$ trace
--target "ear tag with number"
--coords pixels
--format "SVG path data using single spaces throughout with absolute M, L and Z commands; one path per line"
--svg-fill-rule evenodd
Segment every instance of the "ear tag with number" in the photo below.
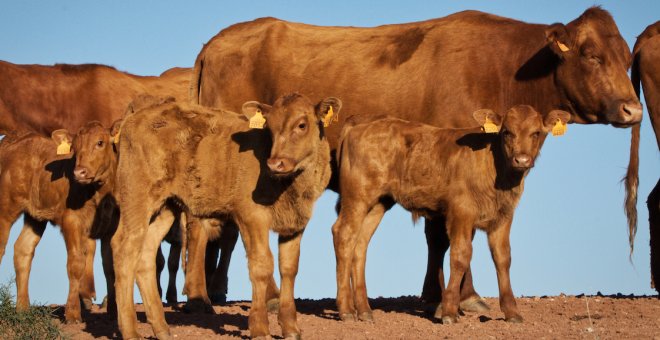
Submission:
M 330 106 L 328 111 L 324 117 L 323 119 L 323 123 L 324 127 L 328 127 L 332 122 L 337 122 L 338 120 L 338 115 L 335 115 L 332 106 Z
M 559 48 L 562 52 L 566 52 L 570 50 L 566 45 L 559 41 L 557 41 L 557 44 Z
M 559 136 L 564 135 L 567 129 L 567 128 L 566 124 L 561 121 L 561 119 L 557 119 L 556 123 L 555 124 L 552 129 L 552 135 L 555 136 Z
M 71 145 L 68 141 L 64 140 L 62 140 L 60 144 L 57 146 L 57 150 L 56 154 L 59 155 L 65 155 L 70 153 L 71 151 Z
M 250 118 L 249 122 L 249 126 L 250 128 L 263 129 L 266 120 L 263 116 L 261 110 L 257 110 L 254 116 Z
M 499 131 L 499 127 L 495 124 L 487 117 L 486 116 L 486 120 L 482 127 L 482 130 L 486 133 L 498 133 Z

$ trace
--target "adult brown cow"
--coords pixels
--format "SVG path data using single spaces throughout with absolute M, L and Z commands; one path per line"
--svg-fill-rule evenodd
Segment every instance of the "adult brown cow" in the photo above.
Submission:
M 631 62 L 630 51 L 610 14 L 599 7 L 592 7 L 566 25 L 558 23 L 550 25 L 531 24 L 475 11 L 465 11 L 442 18 L 420 22 L 367 28 L 343 27 L 321 27 L 266 18 L 234 25 L 222 31 L 208 42 L 198 55 L 191 84 L 191 100 L 206 106 L 237 110 L 245 100 L 256 98 L 265 102 L 273 101 L 278 93 L 300 91 L 317 100 L 324 93 L 335 93 L 344 100 L 346 114 L 339 118 L 339 124 L 326 130 L 332 151 L 337 147 L 337 138 L 345 117 L 355 114 L 390 114 L 406 119 L 446 128 L 468 127 L 472 122 L 471 112 L 486 107 L 502 112 L 517 104 L 530 104 L 543 113 L 558 108 L 571 112 L 571 121 L 582 124 L 598 123 L 624 127 L 641 122 L 642 107 L 633 90 L 626 72 Z M 427 221 L 425 228 L 429 245 L 429 260 L 422 297 L 428 301 L 439 301 L 443 282 L 442 262 L 448 245 L 443 219 Z M 638 139 L 633 138 L 627 182 L 627 210 L 630 231 L 636 226 L 636 200 Z M 461 298 L 466 301 L 478 302 L 468 270 Z M 336 190 L 337 184 L 334 177 L 329 186 Z
M 632 82 L 639 97 L 640 91 L 640 81 L 643 88 L 648 111 L 659 149 L 660 149 L 660 21 L 647 27 L 637 39 L 633 51 Z M 649 212 L 651 260 L 651 284 L 660 294 L 660 286 L 657 281 L 660 277 L 660 179 L 646 200 Z
M 104 126 L 111 126 L 113 122 L 121 117 L 129 103 L 139 94 L 146 93 L 158 96 L 173 96 L 180 100 L 186 99 L 191 72 L 189 68 L 173 68 L 164 72 L 159 76 L 138 76 L 119 71 L 112 67 L 94 64 L 73 65 L 69 64 L 57 64 L 53 66 L 39 65 L 18 65 L 0 60 L 0 135 L 12 132 L 34 131 L 48 137 L 52 131 L 62 128 L 72 131 L 76 131 L 89 121 L 97 120 Z

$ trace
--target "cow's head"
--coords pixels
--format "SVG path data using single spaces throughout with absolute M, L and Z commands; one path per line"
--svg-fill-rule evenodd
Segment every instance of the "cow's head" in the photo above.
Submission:
M 523 172 L 533 167 L 547 133 L 559 127 L 559 133 L 563 133 L 563 129 L 570 118 L 570 113 L 559 110 L 553 110 L 544 117 L 529 105 L 519 105 L 509 109 L 503 116 L 488 109 L 477 110 L 473 114 L 474 119 L 486 128 L 492 126 L 493 131 L 486 131 L 499 133 L 502 151 L 507 167 L 515 171 Z
M 560 60 L 555 75 L 555 80 L 562 91 L 564 104 L 574 112 L 573 121 L 577 123 L 609 123 L 618 127 L 626 127 L 642 121 L 642 106 L 636 96 L 626 71 L 631 66 L 631 54 L 628 46 L 621 36 L 613 19 L 608 12 L 597 7 L 591 7 L 578 18 L 566 25 L 554 23 L 545 30 L 548 46 Z
M 110 130 L 105 128 L 98 122 L 94 121 L 84 125 L 72 139 L 72 151 L 74 152 L 76 161 L 73 173 L 75 180 L 82 184 L 98 183 L 103 184 L 114 174 L 117 160 L 114 136 L 118 133 L 120 121 L 115 122 Z M 65 129 L 53 131 L 52 137 L 57 142 L 67 135 L 71 139 L 69 134 Z
M 315 161 L 314 155 L 318 152 L 320 143 L 326 143 L 323 133 L 323 120 L 331 121 L 327 114 L 336 114 L 340 111 L 342 103 L 339 99 L 332 97 L 327 98 L 315 105 L 306 97 L 297 93 L 293 93 L 279 98 L 272 106 L 253 101 L 247 102 L 242 107 L 243 114 L 252 121 L 260 115 L 266 120 L 266 126 L 270 131 L 272 138 L 272 148 L 267 164 L 272 174 L 279 176 L 287 176 L 302 170 L 311 162 Z

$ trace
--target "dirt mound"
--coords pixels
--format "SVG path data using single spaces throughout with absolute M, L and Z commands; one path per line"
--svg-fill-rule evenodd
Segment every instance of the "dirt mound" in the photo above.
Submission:
M 311 300 L 297 300 L 299 326 L 305 339 L 414 339 L 469 338 L 525 339 L 536 338 L 565 339 L 582 338 L 593 339 L 660 338 L 660 300 L 656 297 L 644 297 L 617 295 L 611 296 L 561 296 L 552 297 L 524 297 L 516 299 L 525 322 L 521 324 L 511 324 L 504 321 L 496 298 L 485 298 L 492 310 L 485 313 L 467 313 L 460 318 L 458 324 L 444 325 L 436 321 L 417 297 L 379 298 L 370 300 L 374 313 L 375 322 L 339 322 L 333 299 Z M 214 307 L 216 315 L 206 314 L 187 314 L 166 306 L 165 313 L 173 335 L 176 339 L 249 338 L 247 319 L 250 302 L 238 301 Z M 95 306 L 91 313 L 83 316 L 86 323 L 74 325 L 62 325 L 64 331 L 74 339 L 114 338 L 119 336 L 115 321 L 108 320 L 104 312 Z M 144 336 L 154 336 L 147 322 L 143 308 L 138 305 L 139 332 Z M 280 328 L 277 324 L 277 315 L 270 314 L 271 334 L 276 338 L 281 338 Z

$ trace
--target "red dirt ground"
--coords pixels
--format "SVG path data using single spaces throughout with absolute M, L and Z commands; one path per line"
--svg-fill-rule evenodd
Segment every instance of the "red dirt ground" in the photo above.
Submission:
M 656 297 L 640 297 L 620 295 L 606 296 L 560 296 L 552 297 L 523 297 L 516 300 L 525 321 L 521 324 L 511 324 L 504 321 L 496 298 L 485 298 L 492 310 L 485 313 L 466 313 L 455 325 L 444 325 L 435 321 L 431 313 L 427 313 L 417 297 L 379 298 L 370 300 L 374 313 L 375 322 L 340 322 L 336 313 L 334 299 L 310 300 L 297 300 L 298 322 L 304 339 L 441 339 L 445 338 L 500 339 L 660 339 L 660 299 Z M 250 302 L 240 301 L 214 307 L 216 314 L 188 314 L 166 307 L 166 318 L 175 339 L 210 339 L 249 338 L 247 319 Z M 65 333 L 74 339 L 115 338 L 119 336 L 115 322 L 107 319 L 104 312 L 95 306 L 92 312 L 83 316 L 87 323 L 62 326 Z M 141 304 L 138 308 L 139 331 L 143 337 L 153 337 Z M 275 338 L 281 338 L 281 332 L 277 322 L 277 315 L 270 314 L 270 334 Z

